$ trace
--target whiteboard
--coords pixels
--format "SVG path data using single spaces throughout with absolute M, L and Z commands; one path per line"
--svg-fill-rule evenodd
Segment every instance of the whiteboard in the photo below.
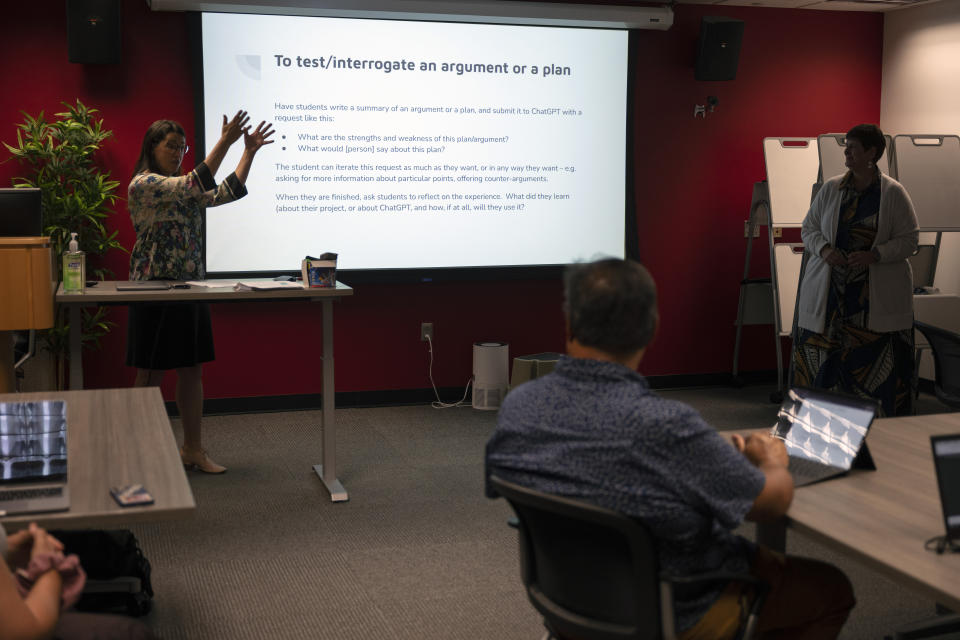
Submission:
M 960 137 L 953 135 L 923 134 L 904 135 L 895 135 L 894 142 L 898 180 L 906 189 L 914 205 L 921 231 L 960 231 Z
M 780 317 L 779 335 L 787 336 L 792 334 L 793 323 L 803 255 L 801 243 L 781 243 L 775 245 L 776 287 L 777 301 Z M 793 252 L 796 247 L 799 253 Z
M 846 173 L 844 151 L 846 134 L 821 134 L 818 138 L 818 143 L 820 167 L 820 175 L 823 181 L 835 176 Z M 884 154 L 877 163 L 881 172 L 896 178 L 890 171 L 889 162 L 890 155 L 894 152 L 891 136 L 884 136 L 886 140 L 886 149 Z
M 800 227 L 809 209 L 812 184 L 817 182 L 819 163 L 818 147 L 816 138 L 764 138 L 763 143 L 767 178 L 770 196 L 770 217 L 771 225 L 785 227 Z

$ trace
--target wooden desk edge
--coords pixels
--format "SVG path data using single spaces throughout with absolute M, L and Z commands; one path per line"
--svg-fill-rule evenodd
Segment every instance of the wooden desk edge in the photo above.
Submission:
M 333 288 L 293 288 L 237 291 L 230 287 L 193 287 L 189 289 L 135 290 L 127 291 L 116 291 L 116 284 L 123 281 L 99 281 L 97 287 L 90 287 L 80 294 L 65 294 L 61 283 L 55 294 L 55 302 L 59 304 L 87 306 L 109 304 L 129 304 L 135 302 L 183 302 L 196 301 L 215 302 L 288 300 L 325 301 L 353 295 L 353 288 L 340 282 Z
M 835 551 L 867 568 L 885 576 L 893 582 L 902 586 L 918 594 L 924 594 L 936 603 L 946 606 L 955 611 L 960 611 L 960 598 L 941 591 L 928 583 L 905 574 L 885 563 L 879 562 L 856 547 L 839 538 L 828 535 L 818 530 L 790 520 L 788 515 L 786 524 L 790 529 L 807 537 L 815 542 Z M 918 545 L 922 546 L 923 542 L 919 540 Z
M 153 506 L 127 508 L 121 511 L 110 511 L 92 512 L 82 516 L 72 515 L 70 511 L 43 513 L 25 514 L 0 518 L 0 522 L 8 534 L 27 527 L 32 521 L 46 529 L 76 529 L 121 527 L 125 528 L 133 524 L 163 522 L 186 519 L 193 516 L 197 511 L 195 503 L 191 507 L 163 508 L 152 509 Z

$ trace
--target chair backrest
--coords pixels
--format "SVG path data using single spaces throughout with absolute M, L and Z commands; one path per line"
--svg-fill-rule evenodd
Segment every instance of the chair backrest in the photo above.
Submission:
M 659 564 L 654 541 L 641 523 L 617 512 L 579 501 L 543 493 L 490 476 L 491 486 L 511 504 L 519 520 L 521 576 L 532 604 L 543 615 L 547 625 L 556 635 L 587 640 L 653 639 L 661 637 L 661 622 Z
M 942 402 L 956 408 L 960 408 L 960 334 L 921 322 L 914 322 L 915 328 L 921 332 L 930 344 L 934 356 L 935 372 L 935 391 L 937 396 Z

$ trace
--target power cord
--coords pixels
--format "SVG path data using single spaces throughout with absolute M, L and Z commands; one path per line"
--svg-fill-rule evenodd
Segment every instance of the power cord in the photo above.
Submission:
M 463 396 L 460 401 L 453 403 L 445 403 L 440 400 L 438 391 L 432 375 L 433 354 L 432 341 L 431 337 L 427 334 L 427 338 L 429 353 L 429 364 L 428 373 L 431 384 L 435 394 L 436 400 L 431 402 L 431 406 L 436 409 L 441 409 L 454 408 L 464 406 L 468 406 L 465 402 L 468 393 L 473 380 L 472 377 L 468 380 Z
M 934 551 L 938 554 L 942 554 L 945 552 L 955 553 L 960 551 L 960 541 L 954 540 L 946 536 L 935 536 L 925 542 L 925 549 L 929 551 Z

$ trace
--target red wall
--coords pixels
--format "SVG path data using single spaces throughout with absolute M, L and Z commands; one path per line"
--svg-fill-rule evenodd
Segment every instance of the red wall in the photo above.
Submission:
M 768 136 L 812 136 L 879 120 L 883 14 L 685 5 L 677 5 L 674 26 L 667 32 L 641 32 L 635 82 L 637 220 L 641 255 L 659 284 L 662 328 L 641 369 L 649 375 L 729 372 L 733 355 L 734 326 L 745 247 L 742 222 L 748 217 L 753 183 L 764 178 L 762 139 Z M 5 87 L 0 97 L 0 141 L 15 142 L 20 113 L 57 112 L 61 101 L 79 100 L 98 109 L 114 135 L 103 155 L 104 166 L 125 185 L 146 127 L 157 118 L 181 120 L 191 137 L 194 127 L 185 15 L 150 12 L 143 2 L 123 2 L 123 64 L 102 66 L 68 64 L 64 2 L 41 0 L 5 6 L 5 27 L 0 43 L 0 73 Z M 480 339 L 508 340 L 513 355 L 563 349 L 560 283 L 555 280 L 450 284 L 361 285 L 354 296 L 335 304 L 336 387 L 339 392 L 429 388 L 426 345 L 418 340 L 420 321 L 433 321 L 436 328 L 434 377 L 438 386 L 463 386 L 471 374 L 471 343 Z M 214 322 L 218 359 L 205 367 L 205 387 L 208 398 L 315 393 L 320 362 L 303 355 L 319 354 L 318 317 L 309 303 L 215 305 Z M 693 79 L 693 66 L 701 16 L 722 15 L 746 20 L 736 81 L 699 83 Z M 111 317 L 120 327 L 104 341 L 102 350 L 85 356 L 85 383 L 92 388 L 130 385 L 133 371 L 123 366 L 126 312 L 116 308 Z M 741 352 L 741 371 L 774 368 L 772 328 L 747 327 Z M 135 238 L 122 201 L 110 223 L 128 249 Z M 766 243 L 755 243 L 753 276 L 768 275 Z M 718 109 L 703 119 L 693 117 L 694 104 L 705 104 L 708 94 L 719 97 Z M 105 260 L 121 280 L 125 277 L 128 255 L 117 251 Z M 0 164 L 0 184 L 7 185 L 18 169 L 13 161 Z M 191 150 L 184 165 L 198 160 Z

